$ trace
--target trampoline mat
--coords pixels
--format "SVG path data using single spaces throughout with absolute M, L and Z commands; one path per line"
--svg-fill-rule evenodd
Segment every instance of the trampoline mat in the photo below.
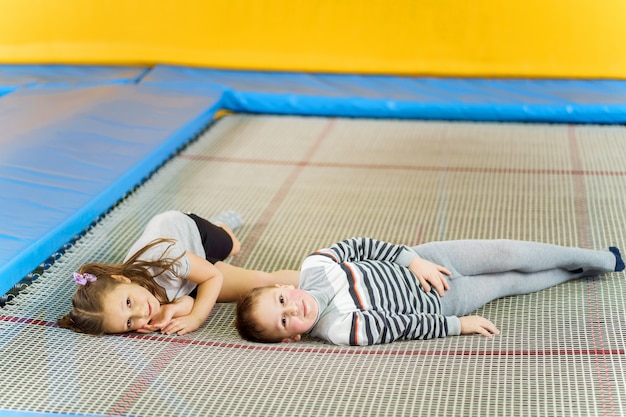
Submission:
M 625 305 L 626 281 L 623 272 L 572 282 L 539 293 L 496 300 L 476 312 L 494 321 L 503 333 L 491 339 L 471 335 L 424 341 L 409 341 L 370 347 L 337 347 L 308 337 L 296 344 L 263 345 L 241 341 L 233 326 L 234 304 L 219 304 L 203 327 L 192 335 L 174 336 L 128 334 L 94 337 L 58 328 L 54 321 L 69 310 L 74 285 L 69 275 L 87 261 L 120 261 L 149 218 L 164 210 L 179 209 L 209 217 L 229 208 L 240 212 L 246 222 L 238 232 L 243 250 L 231 263 L 248 268 L 267 270 L 297 267 L 308 253 L 344 238 L 361 235 L 410 245 L 432 240 L 476 238 L 510 238 L 586 247 L 624 246 L 626 132 L 622 126 L 587 126 L 367 120 L 231 115 L 219 120 L 106 215 L 37 280 L 0 312 L 0 409 L 96 415 L 171 416 L 382 416 L 623 415 L 626 406 Z

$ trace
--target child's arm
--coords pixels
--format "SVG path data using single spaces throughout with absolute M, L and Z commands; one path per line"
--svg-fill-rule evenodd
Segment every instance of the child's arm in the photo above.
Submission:
M 197 295 L 192 307 L 188 314 L 172 318 L 168 324 L 162 329 L 162 333 L 169 334 L 175 333 L 181 335 L 197 330 L 209 316 L 215 304 L 222 287 L 223 277 L 221 273 L 216 267 L 206 260 L 190 252 L 186 252 L 190 266 L 189 274 L 187 279 L 198 284 L 197 291 Z
M 440 314 L 418 313 L 401 314 L 382 311 L 371 310 L 354 312 L 349 320 L 340 320 L 328 327 L 318 324 L 314 327 L 312 334 L 339 345 L 371 345 L 389 343 L 399 340 L 421 340 L 444 337 L 453 335 L 480 334 L 489 337 L 500 333 L 492 322 L 480 316 L 447 317 Z M 351 327 L 346 327 L 346 323 L 351 323 Z
M 423 289 L 428 292 L 432 289 L 428 283 L 432 285 L 440 296 L 444 295 L 445 290 L 449 289 L 449 285 L 444 275 L 450 275 L 450 271 L 444 267 L 423 259 L 404 245 L 398 245 L 370 238 L 352 238 L 333 244 L 330 249 L 319 251 L 327 253 L 327 251 L 331 251 L 338 262 L 368 260 L 390 261 L 409 268 L 415 274 Z
M 390 343 L 399 340 L 423 340 L 457 335 L 461 334 L 461 325 L 458 317 L 431 313 L 396 313 L 382 310 L 376 310 L 354 311 L 328 323 L 321 321 L 314 326 L 311 335 L 324 339 L 339 345 L 370 345 Z

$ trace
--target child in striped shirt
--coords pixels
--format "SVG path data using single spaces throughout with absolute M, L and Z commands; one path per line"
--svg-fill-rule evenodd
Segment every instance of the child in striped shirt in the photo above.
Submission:
M 368 238 L 351 238 L 316 252 L 304 260 L 300 273 L 299 288 L 283 285 L 255 288 L 238 303 L 236 325 L 241 336 L 246 340 L 262 342 L 296 342 L 304 333 L 340 345 L 370 345 L 409 339 L 425 339 L 464 334 L 480 334 L 489 337 L 500 332 L 491 321 L 479 316 L 466 316 L 471 312 L 492 300 L 506 296 L 526 294 L 548 288 L 575 278 L 588 277 L 614 271 L 622 271 L 624 266 L 619 249 L 614 246 L 604 250 L 581 249 L 534 242 L 506 240 L 468 240 L 433 242 L 410 248 Z

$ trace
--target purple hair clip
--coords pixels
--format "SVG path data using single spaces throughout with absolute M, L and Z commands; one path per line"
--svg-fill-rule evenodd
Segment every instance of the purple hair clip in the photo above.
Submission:
M 93 282 L 97 280 L 97 278 L 95 275 L 88 273 L 82 274 L 75 272 L 74 271 L 73 276 L 74 280 L 77 284 L 85 286 L 88 282 Z

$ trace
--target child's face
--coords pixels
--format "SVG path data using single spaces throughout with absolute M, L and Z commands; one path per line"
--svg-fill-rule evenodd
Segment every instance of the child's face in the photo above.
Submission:
M 125 280 L 121 280 L 120 284 L 116 285 L 113 290 L 104 296 L 104 325 L 105 333 L 120 333 L 140 330 L 152 320 L 159 317 L 160 309 L 160 303 L 152 293 L 143 287 Z
M 254 313 L 258 327 L 262 328 L 264 333 L 284 342 L 291 342 L 300 340 L 300 335 L 311 329 L 317 320 L 319 308 L 316 300 L 308 292 L 289 286 L 281 286 L 277 285 L 262 292 L 259 296 Z

